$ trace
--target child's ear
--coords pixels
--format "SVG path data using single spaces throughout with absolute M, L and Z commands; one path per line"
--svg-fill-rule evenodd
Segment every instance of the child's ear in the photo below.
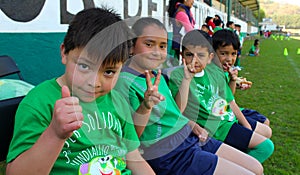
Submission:
M 209 56 L 209 58 L 207 64 L 210 64 L 212 60 L 214 57 L 214 53 L 210 53 Z
M 134 46 L 132 45 L 129 49 L 129 57 L 132 57 L 134 54 Z
M 63 64 L 66 64 L 67 60 L 65 52 L 65 47 L 63 43 L 62 43 L 60 47 L 61 60 Z

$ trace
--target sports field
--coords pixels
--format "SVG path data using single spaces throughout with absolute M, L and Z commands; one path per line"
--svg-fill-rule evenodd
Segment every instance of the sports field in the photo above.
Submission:
M 272 139 L 275 145 L 275 151 L 271 158 L 264 162 L 265 174 L 268 175 L 300 175 L 300 131 L 299 127 L 300 117 L 300 54 L 300 42 L 299 38 L 292 39 L 288 40 L 284 39 L 283 40 L 279 39 L 275 40 L 273 38 L 265 39 L 260 38 L 260 56 L 254 57 L 245 56 L 245 54 L 249 49 L 253 41 L 245 41 L 243 49 L 243 56 L 241 62 L 241 66 L 244 67 L 240 73 L 240 75 L 245 77 L 254 83 L 251 89 L 244 91 L 237 91 L 236 96 L 237 103 L 241 106 L 255 109 L 264 114 L 270 119 L 273 132 Z

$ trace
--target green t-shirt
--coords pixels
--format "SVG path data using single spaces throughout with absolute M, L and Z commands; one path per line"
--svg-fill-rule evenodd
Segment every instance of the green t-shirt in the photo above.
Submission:
M 234 96 L 230 88 L 229 84 L 230 80 L 229 73 L 228 72 L 224 72 L 226 83 L 227 81 L 227 87 L 230 91 L 232 93 L 229 93 L 228 97 L 229 101 L 230 101 L 234 100 Z M 240 107 L 240 109 L 241 111 L 245 109 L 246 108 Z
M 151 112 L 149 120 L 140 138 L 141 144 L 148 147 L 160 140 L 169 136 L 175 133 L 181 129 L 188 123 L 188 119 L 182 115 L 174 100 L 166 83 L 165 79 L 161 75 L 160 83 L 158 89 L 159 93 L 165 97 L 165 100 L 154 106 Z M 124 67 L 120 75 L 115 89 L 119 91 L 130 104 L 132 108 L 132 112 L 136 111 L 140 105 L 144 98 L 144 93 L 147 89 L 146 80 L 145 76 L 141 75 L 134 70 L 127 67 Z M 151 78 L 153 84 L 155 79 L 156 78 Z
M 222 70 L 218 69 L 213 64 L 209 64 L 203 72 L 196 75 L 191 82 L 189 90 L 188 102 L 183 114 L 192 120 L 196 121 L 200 126 L 205 127 L 210 133 L 213 137 L 219 140 L 224 141 L 233 123 L 237 122 L 236 118 L 230 108 L 226 98 L 228 91 Z M 183 67 L 179 67 L 172 72 L 170 77 L 169 86 L 174 98 L 178 92 L 184 75 Z M 197 116 L 196 120 L 193 117 Z
M 256 51 L 256 47 L 253 45 L 252 45 L 249 51 L 249 54 L 255 54 Z
M 218 26 L 216 26 L 213 31 L 214 31 L 214 33 L 218 31 L 224 29 L 222 27 Z
M 75 131 L 73 135 L 65 141 L 64 146 L 59 155 L 51 171 L 51 174 L 82 174 L 91 173 L 94 171 L 106 173 L 110 172 L 130 174 L 130 170 L 126 170 L 126 154 L 138 148 L 140 144 L 133 124 L 131 114 L 128 106 L 125 100 L 121 97 L 119 93 L 114 90 L 104 96 L 100 97 L 93 102 L 89 103 L 80 103 L 83 109 L 84 120 L 81 128 Z M 30 149 L 44 131 L 49 125 L 51 121 L 55 102 L 61 98 L 61 88 L 54 79 L 44 82 L 29 92 L 20 104 L 16 114 L 14 135 L 10 147 L 7 159 L 8 163 L 25 151 Z

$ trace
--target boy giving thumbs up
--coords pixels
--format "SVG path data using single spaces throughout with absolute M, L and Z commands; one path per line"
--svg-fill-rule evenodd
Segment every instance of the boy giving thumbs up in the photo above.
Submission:
M 30 91 L 20 104 L 16 116 L 14 134 L 7 157 L 7 174 L 116 174 L 132 174 L 154 174 L 151 168 L 142 158 L 137 149 L 140 144 L 132 120 L 129 108 L 124 100 L 113 88 L 119 75 L 122 66 L 128 56 L 128 43 L 129 29 L 113 11 L 108 9 L 92 8 L 81 11 L 73 18 L 60 49 L 62 62 L 65 66 L 65 73 L 59 77 L 43 82 Z

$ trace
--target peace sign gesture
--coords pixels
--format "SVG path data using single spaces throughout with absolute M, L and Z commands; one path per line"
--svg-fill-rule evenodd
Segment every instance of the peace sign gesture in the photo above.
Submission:
M 183 58 L 182 61 L 183 59 L 184 73 L 184 78 L 188 80 L 190 80 L 194 77 L 195 73 L 195 59 L 193 58 L 191 63 L 187 65 L 186 64 L 186 59 Z
M 146 79 L 147 89 L 144 94 L 144 98 L 143 103 L 147 109 L 152 109 L 153 106 L 159 103 L 164 100 L 165 100 L 165 97 L 158 92 L 158 88 L 160 81 L 161 74 L 161 70 L 158 70 L 158 73 L 154 82 L 154 84 L 152 84 L 150 72 L 147 69 L 145 72 Z

